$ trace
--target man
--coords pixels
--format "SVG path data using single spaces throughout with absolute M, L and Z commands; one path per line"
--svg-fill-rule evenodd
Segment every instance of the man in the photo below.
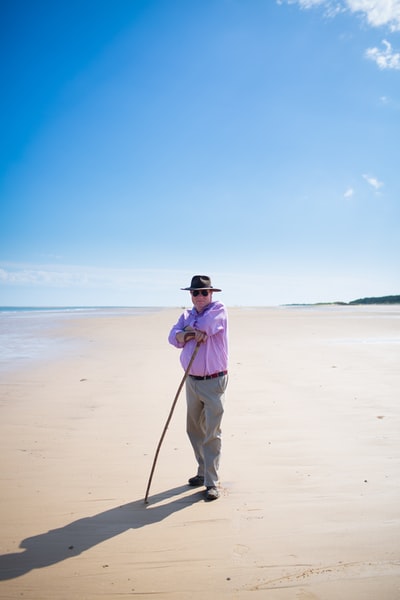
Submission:
M 214 500 L 219 497 L 218 484 L 218 472 L 221 450 L 221 422 L 224 410 L 224 395 L 228 381 L 228 371 L 227 313 L 225 307 L 221 302 L 213 300 L 213 293 L 222 291 L 212 287 L 210 277 L 203 275 L 194 275 L 190 287 L 180 289 L 190 291 L 193 307 L 182 314 L 177 322 L 171 329 L 168 340 L 175 347 L 182 349 L 180 357 L 182 367 L 186 371 L 197 343 L 201 344 L 191 367 L 186 383 L 187 417 L 187 434 L 192 445 L 198 466 L 197 474 L 187 482 L 192 486 L 206 486 L 206 500 Z

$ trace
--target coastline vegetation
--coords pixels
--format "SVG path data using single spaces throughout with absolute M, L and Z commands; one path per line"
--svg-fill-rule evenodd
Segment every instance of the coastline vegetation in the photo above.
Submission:
M 368 297 L 355 300 L 348 303 L 348 305 L 369 304 L 400 304 L 400 295 L 389 295 L 391 296 L 375 297 Z
M 341 306 L 347 306 L 373 304 L 386 304 L 384 305 L 393 304 L 400 304 L 400 295 L 389 295 L 391 296 L 375 297 L 367 297 L 358 299 L 348 302 L 341 301 L 329 302 L 321 302 L 309 304 L 305 303 L 295 304 L 290 304 L 286 306 L 328 306 L 332 305 Z

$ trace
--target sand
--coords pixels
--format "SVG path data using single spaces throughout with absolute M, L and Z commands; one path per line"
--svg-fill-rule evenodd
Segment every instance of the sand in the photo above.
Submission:
M 155 449 L 182 376 L 177 350 L 166 342 L 168 331 L 181 312 L 176 308 L 140 316 L 78 318 L 63 322 L 54 334 L 76 341 L 61 356 L 2 376 L 0 412 L 1 473 L 0 524 L 0 599 L 49 599 L 148 598 L 181 600 L 207 598 L 288 600 L 398 600 L 400 596 L 400 443 L 399 439 L 400 343 L 400 307 L 392 307 L 234 308 L 230 310 L 230 376 L 223 427 L 223 453 L 221 467 L 221 499 L 205 503 L 202 490 L 187 487 L 187 478 L 195 474 L 194 458 L 185 433 L 185 394 L 180 397 L 157 462 L 147 508 L 143 501 Z

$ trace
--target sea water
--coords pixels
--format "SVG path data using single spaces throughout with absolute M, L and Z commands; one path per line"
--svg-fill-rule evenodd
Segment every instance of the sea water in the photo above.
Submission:
M 123 308 L 119 307 L 59 307 L 55 308 L 43 307 L 0 307 L 0 373 L 25 366 L 36 360 L 41 360 L 63 354 L 69 348 L 78 342 L 52 334 L 61 325 L 68 319 L 132 315 L 139 315 L 160 310 L 160 308 L 140 307 Z

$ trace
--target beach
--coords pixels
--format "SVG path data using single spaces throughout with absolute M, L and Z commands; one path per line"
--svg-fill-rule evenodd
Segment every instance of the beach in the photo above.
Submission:
M 142 314 L 117 314 L 63 319 L 47 333 L 55 348 L 59 339 L 62 351 L 2 372 L 0 410 L 1 476 L 0 518 L 0 600 L 28 599 L 47 600 L 145 598 L 182 600 L 206 598 L 289 600 L 398 600 L 400 596 L 400 406 L 400 305 L 388 306 L 326 306 L 229 309 L 230 365 L 223 429 L 223 451 L 220 472 L 220 499 L 205 503 L 202 488 L 188 488 L 187 479 L 197 471 L 185 430 L 185 398 L 182 392 L 159 455 L 147 505 L 144 496 L 156 447 L 183 374 L 179 362 L 179 351 L 167 343 L 168 332 L 181 313 L 181 308 L 161 309 Z

